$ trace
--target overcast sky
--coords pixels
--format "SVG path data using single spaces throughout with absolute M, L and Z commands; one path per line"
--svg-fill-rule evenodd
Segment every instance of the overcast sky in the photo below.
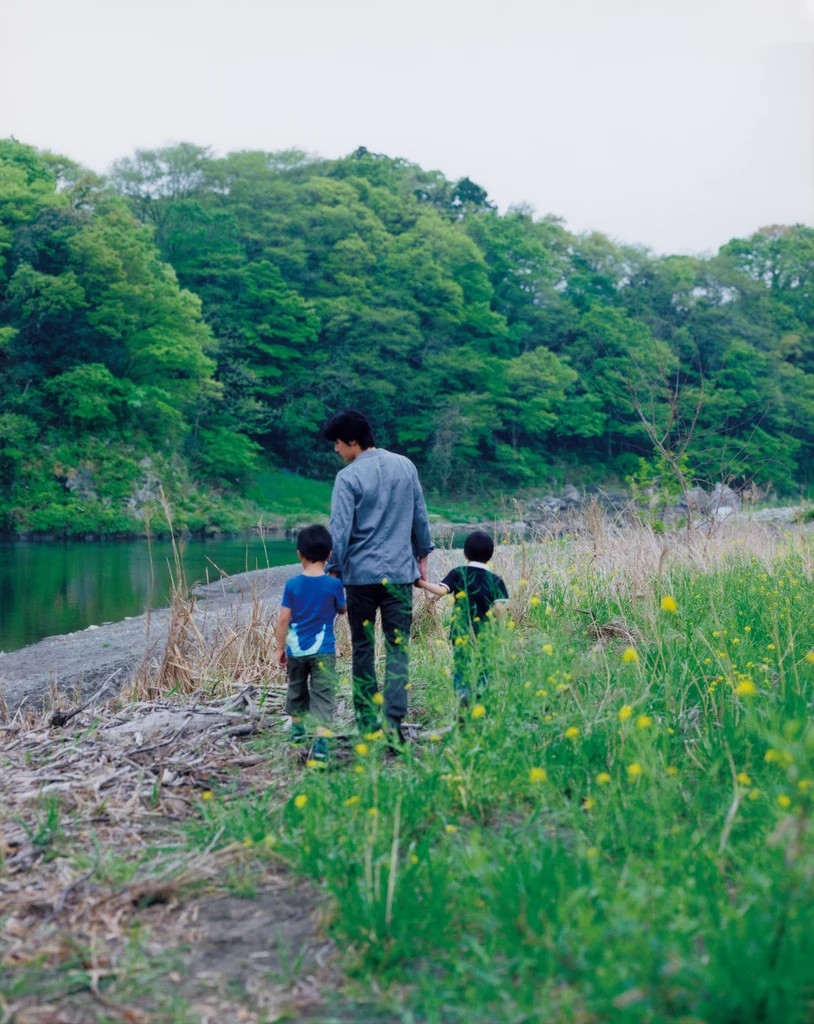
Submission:
M 564 217 L 573 231 L 592 229 L 663 252 L 703 252 L 771 223 L 814 222 L 814 0 L 409 0 L 0 0 L 0 134 L 59 152 L 102 172 L 121 155 L 185 139 L 217 150 L 299 148 L 332 158 L 362 146 L 478 181 L 502 207 L 521 201 Z

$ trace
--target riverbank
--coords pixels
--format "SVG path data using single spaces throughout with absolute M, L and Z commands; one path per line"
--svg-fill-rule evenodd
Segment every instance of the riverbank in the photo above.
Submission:
M 111 695 L 142 666 L 160 658 L 165 646 L 173 609 L 165 607 L 120 621 L 91 626 L 81 631 L 51 637 L 17 651 L 0 654 L 0 691 L 8 709 L 13 711 L 22 705 L 36 707 L 53 692 L 74 693 L 78 701 L 86 701 L 109 681 Z M 251 614 L 272 615 L 278 610 L 285 581 L 300 570 L 299 564 L 263 569 L 235 575 L 224 581 L 193 588 L 194 602 L 193 609 L 194 623 L 206 639 L 226 618 L 240 624 Z

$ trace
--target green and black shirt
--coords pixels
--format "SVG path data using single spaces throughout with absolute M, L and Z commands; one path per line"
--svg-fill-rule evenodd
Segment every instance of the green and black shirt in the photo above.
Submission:
M 489 620 L 494 605 L 509 599 L 507 588 L 502 578 L 490 571 L 485 564 L 472 561 L 465 566 L 454 569 L 441 581 L 441 585 L 456 598 L 450 631 L 450 636 L 453 641 L 462 636 L 477 635 L 484 623 Z

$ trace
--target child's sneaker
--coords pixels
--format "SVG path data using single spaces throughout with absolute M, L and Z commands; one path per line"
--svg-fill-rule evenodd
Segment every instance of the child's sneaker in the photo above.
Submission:
M 293 723 L 291 727 L 289 742 L 293 745 L 300 745 L 305 743 L 306 737 L 306 731 L 303 723 Z
M 312 755 L 314 760 L 325 763 L 328 758 L 328 741 L 326 737 L 316 737 Z

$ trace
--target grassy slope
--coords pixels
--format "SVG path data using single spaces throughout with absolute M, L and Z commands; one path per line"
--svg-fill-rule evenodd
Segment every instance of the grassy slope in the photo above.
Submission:
M 295 774 L 285 796 L 216 794 L 187 829 L 193 846 L 241 839 L 282 854 L 301 872 L 325 885 L 337 901 L 333 927 L 363 992 L 382 986 L 384 1005 L 405 1001 L 422 1021 L 667 1021 L 806 1021 L 814 950 L 814 848 L 808 827 L 814 784 L 814 732 L 806 715 L 814 684 L 814 596 L 810 543 L 791 544 L 783 554 L 751 559 L 739 542 L 713 544 L 702 569 L 668 559 L 666 572 L 656 577 L 659 547 L 645 534 L 622 554 L 587 549 L 572 558 L 550 547 L 505 567 L 515 598 L 512 620 L 495 633 L 486 653 L 491 682 L 482 717 L 472 717 L 464 730 L 435 736 L 395 764 L 382 759 L 381 742 L 366 739 L 348 770 Z M 442 625 L 431 612 L 420 618 L 413 665 L 413 717 L 440 726 L 454 718 L 449 681 L 450 657 Z M 608 627 L 609 646 L 597 647 L 583 608 Z M 677 612 L 660 609 L 662 597 L 675 597 Z

